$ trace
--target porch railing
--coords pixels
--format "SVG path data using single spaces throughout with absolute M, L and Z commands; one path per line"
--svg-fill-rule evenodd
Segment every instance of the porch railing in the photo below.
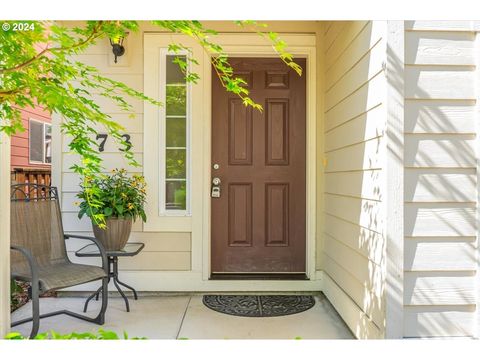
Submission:
M 51 169 L 18 168 L 14 168 L 11 172 L 11 184 L 18 184 L 22 183 L 31 184 L 38 184 L 50 186 L 51 184 Z M 25 193 L 28 194 L 30 191 L 28 184 L 25 189 Z

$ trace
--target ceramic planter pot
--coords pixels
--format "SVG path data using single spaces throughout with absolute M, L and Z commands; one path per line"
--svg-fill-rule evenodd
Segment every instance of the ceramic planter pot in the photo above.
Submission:
M 99 228 L 96 224 L 92 223 L 94 235 L 100 241 L 101 241 L 107 251 L 117 251 L 123 249 L 128 240 L 131 231 L 132 223 L 132 218 L 106 218 L 106 229 Z

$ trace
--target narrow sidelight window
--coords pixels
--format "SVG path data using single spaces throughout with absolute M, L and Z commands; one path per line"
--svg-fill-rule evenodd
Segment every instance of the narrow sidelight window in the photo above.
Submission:
M 161 72 L 164 78 L 161 82 L 164 107 L 161 118 L 160 135 L 161 151 L 164 155 L 159 158 L 164 159 L 163 172 L 164 181 L 159 184 L 165 188 L 160 190 L 161 213 L 176 215 L 187 215 L 189 210 L 189 149 L 189 87 L 181 70 L 175 59 L 178 58 L 186 62 L 186 56 L 179 54 L 170 54 L 163 48 L 161 59 Z

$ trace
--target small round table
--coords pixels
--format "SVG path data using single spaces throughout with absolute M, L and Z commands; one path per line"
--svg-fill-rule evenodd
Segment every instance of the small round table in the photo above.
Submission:
M 120 281 L 118 277 L 118 257 L 133 256 L 137 255 L 144 247 L 144 243 L 137 242 L 139 243 L 127 243 L 123 249 L 114 251 L 107 250 L 106 252 L 108 260 L 108 267 L 109 271 L 108 276 L 108 283 L 112 279 L 115 286 L 125 302 L 126 306 L 126 311 L 130 312 L 129 302 L 125 294 L 120 287 L 121 285 L 133 291 L 135 301 L 138 299 L 136 290 L 132 287 Z M 90 244 L 83 247 L 74 254 L 79 257 L 100 257 L 100 252 L 98 248 L 95 244 Z M 84 312 L 87 311 L 88 304 L 95 296 L 97 301 L 102 288 L 101 286 L 97 291 L 92 294 L 86 301 L 84 307 Z

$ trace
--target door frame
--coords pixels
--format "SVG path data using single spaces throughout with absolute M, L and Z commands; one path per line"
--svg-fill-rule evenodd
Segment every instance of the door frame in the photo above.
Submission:
M 306 145 L 306 275 L 311 280 L 316 280 L 316 195 L 317 176 L 316 167 L 317 156 L 316 117 L 316 34 L 278 34 L 288 45 L 288 50 L 293 56 L 306 58 Z M 202 281 L 217 281 L 209 279 L 211 272 L 211 204 L 210 190 L 211 174 L 211 143 L 212 117 L 211 113 L 212 95 L 212 77 L 210 65 L 210 60 L 204 66 L 204 120 L 204 148 L 203 203 L 202 270 Z M 215 42 L 221 45 L 226 53 L 230 56 L 247 57 L 273 57 L 278 56 L 268 41 L 256 34 L 247 34 L 233 33 L 231 34 L 221 34 L 215 37 Z

